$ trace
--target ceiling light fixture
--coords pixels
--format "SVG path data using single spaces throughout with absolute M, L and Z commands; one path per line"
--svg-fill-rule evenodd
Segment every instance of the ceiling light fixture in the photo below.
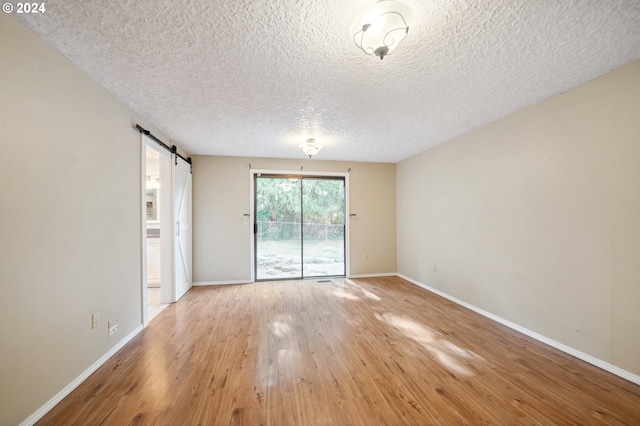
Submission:
M 159 177 L 157 176 L 151 176 L 147 175 L 146 178 L 146 189 L 156 189 L 160 188 Z
M 352 23 L 350 33 L 353 34 L 353 40 L 357 47 L 361 49 L 365 54 L 379 56 L 381 60 L 390 54 L 406 36 L 409 31 L 409 22 L 411 18 L 411 12 L 410 8 L 401 2 L 388 0 L 383 0 L 376 3 L 369 9 L 357 17 Z
M 305 154 L 306 155 L 310 158 L 318 153 L 319 151 L 322 147 L 322 145 L 316 143 L 315 139 L 311 138 L 310 138 L 306 140 L 306 142 L 299 145 L 302 149 Z

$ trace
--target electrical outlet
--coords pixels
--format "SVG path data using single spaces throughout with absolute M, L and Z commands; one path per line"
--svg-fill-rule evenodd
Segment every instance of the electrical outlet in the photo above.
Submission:
M 366 254 L 364 255 L 363 256 L 363 261 L 368 261 L 369 259 L 368 255 Z
M 118 321 L 117 319 L 113 319 L 108 322 L 108 335 L 110 336 L 117 332 L 118 330 Z
M 94 329 L 98 327 L 100 323 L 99 316 L 99 312 L 98 314 L 97 312 L 92 314 L 92 329 Z

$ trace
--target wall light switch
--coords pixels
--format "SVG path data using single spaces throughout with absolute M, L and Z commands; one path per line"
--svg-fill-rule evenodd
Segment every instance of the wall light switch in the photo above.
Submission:
M 92 328 L 94 329 L 98 327 L 100 323 L 99 316 L 99 312 L 98 314 L 97 312 L 92 314 Z

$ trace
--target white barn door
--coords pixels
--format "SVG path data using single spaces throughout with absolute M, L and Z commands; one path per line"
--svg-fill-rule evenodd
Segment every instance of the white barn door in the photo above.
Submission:
M 192 209 L 192 184 L 191 165 L 180 158 L 173 154 L 173 171 L 172 175 L 174 226 L 174 301 L 177 301 L 188 291 L 192 284 L 192 231 L 191 227 Z

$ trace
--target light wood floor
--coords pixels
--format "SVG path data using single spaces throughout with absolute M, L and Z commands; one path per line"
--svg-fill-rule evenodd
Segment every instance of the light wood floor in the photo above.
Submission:
M 260 424 L 271 425 L 482 424 L 503 425 L 528 424 L 640 424 L 640 387 L 560 352 L 397 278 L 335 279 L 328 283 L 312 281 L 281 281 L 243 285 L 193 288 L 181 301 L 163 310 L 148 328 L 98 370 L 40 421 L 44 425 L 197 425 Z

